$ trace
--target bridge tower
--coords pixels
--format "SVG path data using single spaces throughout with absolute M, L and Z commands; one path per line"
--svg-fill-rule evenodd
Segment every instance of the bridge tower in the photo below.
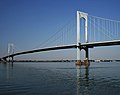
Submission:
M 80 39 L 81 34 L 80 27 L 80 22 L 82 17 L 85 21 L 85 30 L 84 28 L 85 32 L 84 30 L 85 34 L 85 42 L 88 43 L 88 14 L 83 12 L 77 11 L 77 60 L 76 64 L 79 65 L 81 65 L 82 61 L 81 63 L 80 55 L 81 49 L 84 49 L 85 51 L 85 55 L 86 59 L 85 57 L 85 63 L 89 63 L 88 62 L 89 55 L 88 52 L 88 47 L 81 47 L 80 44 L 81 44 Z M 87 64 L 87 65 L 88 65 L 89 64 Z
M 8 55 L 14 54 L 14 44 L 13 43 L 9 43 L 8 46 Z M 13 62 L 13 57 L 9 58 L 11 57 L 8 58 L 9 62 L 11 59 Z

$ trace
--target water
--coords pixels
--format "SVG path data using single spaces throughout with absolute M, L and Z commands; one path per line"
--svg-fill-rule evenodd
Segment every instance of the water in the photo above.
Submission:
M 50 62 L 38 63 L 32 62 L 34 63 L 22 62 L 17 62 L 19 63 L 14 63 L 14 65 L 13 66 L 9 64 L 5 65 L 6 64 L 0 64 L 0 95 L 120 95 L 120 63 L 91 63 L 90 67 L 87 69 L 86 70 L 84 66 L 80 67 L 78 66 L 76 67 L 74 63 L 70 62 L 67 63 L 67 62 L 54 63 Z

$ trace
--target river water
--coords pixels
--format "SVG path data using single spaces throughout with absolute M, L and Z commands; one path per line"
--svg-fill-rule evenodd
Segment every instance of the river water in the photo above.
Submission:
M 13 66 L 10 64 L 0 64 L 0 95 L 120 95 L 120 63 L 112 63 L 114 62 L 108 63 L 91 63 L 90 67 L 89 68 L 85 68 L 84 66 L 81 67 L 77 66 L 77 68 L 73 62 L 53 62 L 55 63 L 49 62 L 38 63 L 34 62 L 18 62 L 13 64 Z

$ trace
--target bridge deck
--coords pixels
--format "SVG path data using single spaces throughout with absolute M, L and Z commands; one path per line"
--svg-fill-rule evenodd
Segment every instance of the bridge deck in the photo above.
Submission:
M 120 45 L 120 40 L 115 40 L 111 41 L 107 41 L 97 42 L 83 43 L 80 45 L 82 46 L 95 47 L 102 46 L 109 46 L 116 45 Z
M 120 40 L 112 40 L 114 41 L 109 41 L 97 42 L 83 43 L 82 43 L 78 46 L 75 44 L 68 45 L 56 46 L 43 48 L 31 50 L 25 51 L 20 52 L 16 53 L 6 56 L 2 57 L 2 59 L 8 58 L 9 57 L 13 57 L 19 55 L 32 53 L 46 51 L 54 50 L 67 49 L 81 47 L 79 48 L 84 47 L 92 48 L 90 47 L 94 48 L 92 47 L 105 46 L 118 45 L 120 45 Z
M 70 45 L 68 45 L 56 46 L 43 48 L 41 48 L 32 50 L 24 51 L 23 51 L 9 55 L 2 58 L 3 59 L 8 58 L 6 57 L 11 57 L 19 55 L 32 53 L 45 51 L 56 50 L 64 49 L 75 48 L 78 46 L 74 44 Z

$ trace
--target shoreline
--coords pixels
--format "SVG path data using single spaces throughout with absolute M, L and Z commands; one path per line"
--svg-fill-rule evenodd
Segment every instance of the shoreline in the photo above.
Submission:
M 77 60 L 14 60 L 14 62 L 77 62 Z M 120 62 L 120 60 L 89 60 L 89 62 Z M 84 61 L 84 60 L 83 59 L 83 61 Z

